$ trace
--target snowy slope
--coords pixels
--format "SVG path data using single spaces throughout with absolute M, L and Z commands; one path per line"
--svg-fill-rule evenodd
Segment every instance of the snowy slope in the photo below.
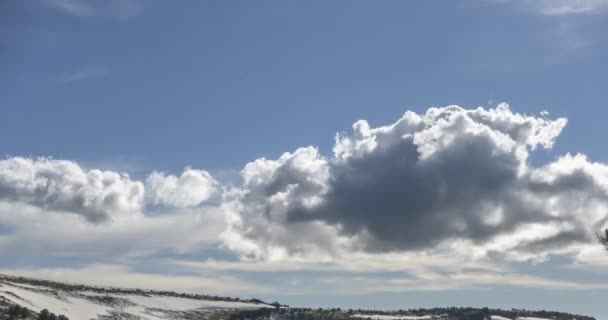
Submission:
M 72 320 L 81 320 L 118 318 L 148 320 L 176 319 L 190 319 L 202 313 L 219 310 L 238 309 L 258 309 L 264 307 L 273 307 L 266 304 L 236 301 L 207 300 L 202 298 L 182 296 L 175 294 L 136 290 L 105 288 L 58 284 L 51 282 L 31 282 L 27 279 L 17 278 L 0 275 L 0 299 L 9 302 L 21 305 L 35 311 L 47 309 L 56 314 L 63 314 Z
M 430 315 L 420 316 L 395 315 L 373 314 L 354 314 L 353 317 L 361 318 L 365 319 L 370 318 L 373 320 L 424 320 L 439 319 L 442 317 L 434 317 Z

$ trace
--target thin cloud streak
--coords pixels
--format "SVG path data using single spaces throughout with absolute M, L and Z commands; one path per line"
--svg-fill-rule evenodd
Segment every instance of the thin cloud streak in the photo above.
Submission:
M 109 77 L 111 73 L 109 69 L 102 67 L 86 67 L 71 73 L 67 73 L 50 80 L 51 83 L 58 85 L 65 85 L 95 79 L 104 78 Z
M 102 1 L 86 0 L 46 0 L 47 5 L 52 8 L 56 9 L 69 15 L 79 18 L 86 18 L 99 17 L 120 20 L 129 20 L 138 17 L 143 11 L 143 5 L 142 1 L 136 0 L 106 0 Z

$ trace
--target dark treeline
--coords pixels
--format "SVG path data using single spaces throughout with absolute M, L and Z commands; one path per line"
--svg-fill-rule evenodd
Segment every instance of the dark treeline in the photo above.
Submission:
M 503 310 L 499 309 L 481 308 L 445 307 L 447 308 L 417 309 L 386 311 L 354 309 L 343 310 L 339 308 L 322 309 L 302 308 L 264 308 L 256 310 L 244 310 L 233 313 L 227 320 L 348 320 L 358 319 L 363 320 L 370 320 L 374 319 L 373 315 L 408 316 L 431 316 L 436 319 L 449 320 L 487 320 L 493 316 L 500 316 L 511 319 L 515 319 L 519 317 L 535 317 L 559 320 L 596 320 L 592 317 L 544 310 L 535 311 L 520 309 Z
M 595 320 L 595 318 L 576 314 L 543 310 L 530 310 L 513 308 L 509 310 L 487 308 L 455 307 L 438 307 L 436 308 L 424 308 L 403 310 L 389 311 L 365 310 L 359 309 L 353 311 L 351 308 L 350 312 L 361 314 L 401 315 L 419 316 L 430 315 L 444 315 L 459 319 L 474 319 L 486 317 L 493 315 L 514 319 L 518 317 L 532 317 L 549 318 L 559 320 L 569 320 L 573 319 L 582 320 Z
M 69 320 L 69 318 L 64 315 L 57 315 L 53 313 L 46 309 L 41 310 L 39 313 L 34 312 L 25 307 L 18 305 L 11 305 L 6 308 L 0 310 L 0 319 L 5 320 Z

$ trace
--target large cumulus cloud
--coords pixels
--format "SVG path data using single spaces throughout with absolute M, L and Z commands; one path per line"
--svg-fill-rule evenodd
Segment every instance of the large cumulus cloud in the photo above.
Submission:
M 530 153 L 539 148 L 551 148 L 566 124 L 566 119 L 551 119 L 515 113 L 505 104 L 492 109 L 466 109 L 456 106 L 429 109 L 425 114 L 408 113 L 391 125 L 373 128 L 363 119 L 353 124 L 353 132 L 337 134 L 332 157 L 323 157 L 314 146 L 283 154 L 278 160 L 259 159 L 246 165 L 242 172 L 243 186 L 226 196 L 225 208 L 229 215 L 230 226 L 224 235 L 226 245 L 248 256 L 272 260 L 290 255 L 329 257 L 350 252 L 394 252 L 450 249 L 478 256 L 499 254 L 518 259 L 541 259 L 551 253 L 566 252 L 592 240 L 594 230 L 606 225 L 608 198 L 608 166 L 592 163 L 583 155 L 566 155 L 542 167 L 532 167 L 528 159 Z

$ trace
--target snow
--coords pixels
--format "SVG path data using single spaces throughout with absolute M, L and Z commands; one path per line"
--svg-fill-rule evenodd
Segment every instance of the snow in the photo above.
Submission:
M 491 318 L 491 320 L 512 320 L 512 319 L 500 316 L 494 315 L 492 315 Z
M 377 320 L 423 320 L 430 319 L 434 318 L 430 315 L 420 316 L 394 315 L 372 314 L 355 314 L 352 316 L 365 319 L 369 318 Z
M 532 317 L 519 317 L 515 320 L 555 320 L 553 319 L 546 318 Z
M 256 309 L 270 306 L 263 304 L 257 304 L 244 302 L 228 301 L 203 300 L 184 297 L 178 297 L 148 293 L 139 295 L 135 294 L 110 293 L 104 294 L 87 290 L 79 291 L 62 291 L 55 288 L 18 283 L 14 281 L 4 281 L 0 280 L 0 295 L 10 301 L 36 311 L 47 309 L 53 313 L 66 315 L 69 319 L 82 320 L 98 319 L 98 316 L 114 313 L 128 313 L 139 317 L 143 320 L 162 320 L 167 319 L 167 314 L 162 311 L 174 312 L 197 311 L 224 309 Z M 114 304 L 105 304 L 99 297 L 108 297 L 117 298 Z
M 25 306 L 32 310 L 38 311 L 44 309 L 48 309 L 54 313 L 66 315 L 69 319 L 96 319 L 98 315 L 107 315 L 109 307 L 97 304 L 87 300 L 71 297 L 63 297 L 59 298 L 43 292 L 24 289 L 19 287 L 6 285 L 6 283 L 1 289 L 0 295 L 15 303 Z M 13 294 L 5 294 L 9 292 Z
M 155 306 L 155 308 L 182 311 L 198 309 L 258 309 L 262 305 L 242 302 L 223 301 L 202 300 L 165 296 L 158 296 L 154 295 L 150 296 L 132 295 L 117 295 L 127 299 L 139 305 L 150 306 Z
M 40 287 L 38 286 L 22 283 L 5 282 L 3 283 L 8 284 L 10 285 L 22 287 L 36 289 L 40 289 Z

